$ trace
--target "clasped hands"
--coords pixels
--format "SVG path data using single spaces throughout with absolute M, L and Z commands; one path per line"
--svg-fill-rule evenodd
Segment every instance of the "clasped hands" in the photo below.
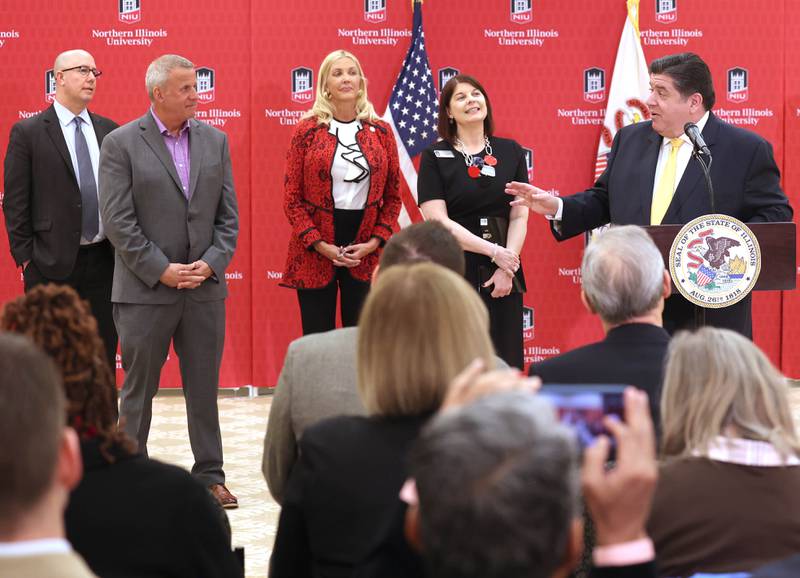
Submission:
M 205 261 L 198 260 L 190 264 L 176 263 L 170 263 L 161 276 L 159 281 L 169 287 L 180 289 L 194 289 L 198 287 L 208 278 L 213 274 L 213 271 Z
M 495 244 L 492 256 L 492 262 L 498 266 L 491 278 L 484 282 L 483 286 L 486 287 L 493 285 L 491 296 L 495 298 L 503 297 L 509 295 L 512 289 L 512 280 L 520 265 L 520 258 L 515 252 L 507 248 Z
M 378 249 L 380 241 L 374 237 L 364 243 L 356 243 L 341 247 L 328 243 L 324 241 L 320 241 L 314 245 L 314 249 L 323 256 L 331 260 L 334 266 L 350 268 L 358 266 L 363 258 Z

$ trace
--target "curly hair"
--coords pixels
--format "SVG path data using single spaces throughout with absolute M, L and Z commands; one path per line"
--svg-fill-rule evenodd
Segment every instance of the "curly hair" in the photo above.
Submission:
M 6 303 L 0 316 L 0 328 L 27 336 L 53 360 L 61 372 L 67 401 L 67 423 L 75 429 L 83 439 L 99 439 L 102 456 L 109 462 L 114 462 L 112 448 L 125 454 L 135 453 L 135 443 L 117 428 L 114 396 L 115 381 L 106 359 L 104 345 L 98 334 L 97 324 L 87 302 L 83 301 L 71 286 L 48 284 L 35 287 L 24 295 Z

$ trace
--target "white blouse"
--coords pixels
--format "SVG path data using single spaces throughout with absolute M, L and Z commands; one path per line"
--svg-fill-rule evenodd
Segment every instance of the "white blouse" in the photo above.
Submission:
M 363 209 L 367 201 L 370 182 L 370 173 L 369 166 L 357 142 L 356 135 L 362 128 L 361 122 L 357 119 L 347 123 L 331 119 L 329 133 L 337 137 L 338 141 L 331 169 L 333 199 L 335 208 L 340 209 L 358 210 Z

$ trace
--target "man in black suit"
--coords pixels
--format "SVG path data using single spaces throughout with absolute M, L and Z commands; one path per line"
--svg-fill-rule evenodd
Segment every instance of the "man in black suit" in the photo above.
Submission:
M 715 191 L 715 212 L 729 215 L 748 223 L 791 221 L 793 212 L 780 186 L 780 175 L 769 143 L 756 134 L 721 121 L 712 113 L 715 97 L 710 70 L 700 57 L 690 52 L 657 58 L 650 66 L 651 93 L 647 100 L 652 119 L 622 128 L 615 136 L 604 172 L 591 189 L 562 199 L 551 196 L 541 189 L 522 183 L 509 183 L 505 191 L 517 197 L 511 204 L 523 204 L 550 219 L 554 236 L 560 241 L 609 223 L 620 225 L 684 224 L 699 216 L 713 212 L 700 165 L 692 156 L 692 144 L 684 133 L 685 124 L 691 122 L 698 126 L 713 157 L 711 176 Z M 749 296 L 738 303 L 723 309 L 706 309 L 706 324 L 735 330 L 747 336 L 752 337 L 751 301 Z M 665 306 L 664 326 L 670 332 L 695 325 L 694 306 L 677 293 L 668 299 Z
M 603 341 L 584 346 L 530 366 L 528 374 L 538 376 L 546 383 L 574 384 L 579 383 L 618 384 L 633 385 L 648 392 L 652 414 L 657 427 L 660 423 L 658 411 L 664 361 L 670 336 L 662 327 L 662 315 L 665 299 L 670 293 L 670 280 L 657 247 L 643 228 L 632 226 L 613 227 L 599 234 L 586 248 L 582 263 L 582 281 L 581 300 L 589 311 L 599 316 L 606 337 Z
M 97 189 L 100 144 L 105 136 L 119 125 L 111 120 L 89 112 L 87 108 L 94 95 L 99 71 L 91 54 L 82 50 L 71 50 L 58 55 L 53 68 L 56 90 L 53 105 L 37 115 L 19 122 L 12 127 L 4 166 L 5 195 L 3 208 L 11 253 L 17 265 L 22 267 L 25 290 L 44 283 L 60 283 L 70 285 L 88 302 L 97 321 L 112 371 L 116 368 L 117 334 L 112 315 L 111 292 L 114 264 L 113 248 L 106 238 L 99 215 Z

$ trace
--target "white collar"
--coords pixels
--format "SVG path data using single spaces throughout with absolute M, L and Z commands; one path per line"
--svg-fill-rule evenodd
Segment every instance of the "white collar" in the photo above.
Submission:
M 72 548 L 65 538 L 46 538 L 42 539 L 13 542 L 0 542 L 0 557 L 17 557 L 47 554 L 66 554 L 71 552 Z
M 800 465 L 800 459 L 795 455 L 791 455 L 784 459 L 770 442 L 721 436 L 716 436 L 710 443 L 707 451 L 703 452 L 696 449 L 691 452 L 694 457 L 706 457 L 711 460 L 740 465 L 763 467 L 792 466 Z
M 80 114 L 76 115 L 73 113 L 57 100 L 54 98 L 53 105 L 56 113 L 59 119 L 60 124 L 64 127 L 73 122 L 75 117 L 78 116 L 87 124 L 91 124 L 91 118 L 86 108 L 83 109 Z

